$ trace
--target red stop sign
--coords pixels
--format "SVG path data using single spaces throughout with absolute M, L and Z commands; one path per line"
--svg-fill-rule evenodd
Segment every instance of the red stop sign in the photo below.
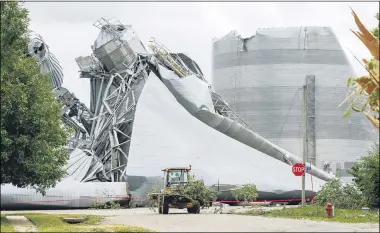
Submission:
M 305 172 L 305 168 L 303 164 L 301 163 L 295 163 L 292 167 L 292 171 L 295 176 L 302 176 Z

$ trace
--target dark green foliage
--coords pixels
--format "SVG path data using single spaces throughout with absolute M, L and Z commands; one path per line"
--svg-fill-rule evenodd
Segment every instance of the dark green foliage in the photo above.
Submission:
M 105 202 L 101 202 L 95 201 L 91 202 L 91 203 L 89 207 L 91 209 L 120 209 L 121 207 L 121 205 L 115 201 L 113 200 L 112 200 L 108 202 L 103 203 Z
M 254 201 L 258 198 L 258 194 L 257 190 L 256 185 L 252 184 L 246 184 L 239 188 L 231 189 L 231 192 L 233 196 L 236 200 L 244 200 L 246 203 Z
M 179 194 L 189 198 L 190 199 L 191 199 L 194 205 L 204 206 L 210 202 L 216 200 L 216 193 L 209 188 L 205 186 L 203 180 L 195 180 L 194 177 L 189 176 L 188 180 L 188 184 L 185 186 L 179 186 L 177 190 Z
M 379 208 L 380 206 L 380 182 L 379 149 L 379 145 L 377 142 L 372 148 L 372 149 L 367 156 L 361 158 L 361 160 L 356 164 L 353 167 L 349 172 L 350 174 L 354 176 L 354 181 L 359 190 L 362 192 L 365 199 L 367 205 Z
M 330 181 L 324 185 L 322 189 L 318 192 L 315 199 L 317 205 L 324 206 L 330 201 L 336 208 L 349 209 L 354 209 L 361 208 L 364 204 L 362 193 L 358 190 L 354 184 L 346 184 L 344 185 L 337 179 Z
M 1 97 L 1 184 L 10 183 L 19 187 L 31 186 L 43 193 L 46 188 L 53 187 L 65 174 L 64 166 L 68 158 L 68 154 L 64 147 L 67 141 L 68 132 L 61 122 L 61 108 L 59 103 L 54 99 L 51 91 L 52 87 L 49 77 L 42 75 L 34 59 L 25 56 L 27 49 L 27 42 L 26 35 L 29 21 L 27 10 L 21 7 L 19 2 L 1 2 L 1 87 L 0 91 Z
M 360 208 L 364 206 L 380 208 L 380 186 L 379 145 L 377 142 L 373 147 L 371 151 L 356 164 L 348 172 L 354 176 L 353 184 L 342 185 L 338 180 L 334 180 L 327 183 L 324 186 L 318 193 L 316 199 L 316 203 L 320 205 L 324 205 L 328 202 L 333 202 L 337 208 L 349 208 L 351 209 Z

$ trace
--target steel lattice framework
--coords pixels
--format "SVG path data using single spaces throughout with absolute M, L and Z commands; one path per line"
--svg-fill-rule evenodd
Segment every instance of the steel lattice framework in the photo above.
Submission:
M 91 129 L 88 131 L 90 142 L 87 148 L 101 165 L 91 172 L 87 174 L 85 181 L 90 181 L 95 179 L 112 182 L 119 181 L 127 181 L 126 175 L 129 151 L 134 118 L 136 108 L 136 104 L 148 74 L 147 69 L 147 56 L 134 53 L 128 45 L 127 41 L 123 40 L 123 34 L 119 27 L 124 26 L 119 22 L 112 22 L 103 18 L 94 24 L 94 25 L 107 33 L 107 35 L 112 36 L 111 44 L 116 42 L 117 46 L 116 50 L 127 48 L 124 53 L 116 54 L 107 54 L 111 60 L 116 60 L 120 63 L 113 67 L 105 67 L 98 61 L 104 59 L 98 50 L 94 49 L 95 56 L 87 57 L 87 62 L 89 69 L 85 69 L 81 63 L 83 59 L 76 59 L 81 68 L 82 76 L 97 80 L 100 85 L 98 90 L 95 94 L 96 100 L 94 113 L 95 117 L 91 120 Z M 125 25 L 124 29 L 129 27 Z M 106 43 L 103 47 L 109 45 Z

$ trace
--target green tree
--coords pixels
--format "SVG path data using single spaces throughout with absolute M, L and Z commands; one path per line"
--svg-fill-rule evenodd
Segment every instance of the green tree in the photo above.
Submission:
M 258 194 L 257 190 L 256 185 L 252 184 L 246 184 L 239 188 L 231 189 L 231 193 L 234 198 L 238 201 L 239 200 L 244 200 L 246 204 L 250 202 L 254 201 L 258 198 Z
M 354 181 L 356 185 L 363 194 L 364 199 L 365 197 L 366 204 L 375 207 L 380 207 L 380 170 L 379 161 L 380 163 L 379 156 L 379 145 L 380 144 L 376 143 L 369 152 L 367 156 L 361 158 L 359 162 L 353 166 L 349 173 L 354 176 Z
M 375 27 L 377 28 L 372 29 L 372 31 L 371 31 L 376 38 L 379 39 L 380 39 L 379 36 L 379 26 Z M 378 12 L 375 16 L 375 18 L 379 21 L 380 21 L 380 17 Z M 378 23 L 379 25 L 379 22 Z
M 61 106 L 54 98 L 51 91 L 52 87 L 48 76 L 42 75 L 34 59 L 25 55 L 27 50 L 27 40 L 26 35 L 29 22 L 27 10 L 20 6 L 20 3 L 13 1 L 1 2 L 1 86 L 0 90 L 1 102 L 1 184 L 10 183 L 19 187 L 32 187 L 43 193 L 48 187 L 54 187 L 59 180 L 65 176 L 64 166 L 68 158 L 68 153 L 64 147 L 67 141 L 68 132 L 61 122 Z

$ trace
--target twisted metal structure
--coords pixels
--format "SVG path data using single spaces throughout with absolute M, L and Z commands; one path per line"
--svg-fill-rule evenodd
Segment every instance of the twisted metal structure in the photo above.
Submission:
M 89 155 L 93 158 L 87 170 L 81 170 L 81 182 L 93 181 L 114 182 L 127 181 L 127 171 L 130 145 L 137 102 L 146 81 L 152 71 L 159 78 L 182 106 L 191 114 L 209 126 L 230 137 L 270 156 L 288 164 L 301 162 L 300 158 L 268 141 L 249 129 L 249 125 L 238 116 L 221 96 L 217 94 L 204 77 L 198 65 L 190 58 L 184 54 L 175 54 L 154 39 L 150 41 L 149 47 L 153 54 L 149 54 L 130 25 L 123 25 L 119 21 L 102 18 L 93 25 L 101 30 L 92 47 L 93 55 L 75 58 L 81 72 L 81 78 L 90 78 L 91 88 L 91 103 L 89 109 L 65 89 L 57 89 L 56 94 L 63 106 L 63 122 L 75 127 L 76 132 L 70 140 L 72 149 L 80 149 L 84 151 L 85 156 Z M 333 176 L 311 165 L 314 175 L 324 180 L 331 180 Z
M 82 182 L 100 181 L 105 182 L 123 182 L 127 180 L 126 173 L 128 156 L 136 104 L 147 76 L 147 52 L 129 25 L 122 25 L 119 21 L 102 19 L 93 24 L 101 30 L 99 36 L 92 47 L 94 54 L 87 57 L 80 57 L 76 59 L 81 72 L 81 78 L 89 78 L 92 87 L 90 108 L 87 107 L 65 88 L 61 86 L 63 78 L 62 69 L 54 57 L 48 50 L 41 36 L 35 33 L 30 33 L 30 46 L 31 55 L 36 57 L 42 72 L 49 73 L 54 87 L 53 92 L 62 105 L 62 119 L 64 123 L 74 128 L 75 132 L 69 140 L 68 148 L 71 154 L 67 169 L 68 175 Z M 89 155 L 92 159 L 86 159 Z
M 83 181 L 89 181 L 98 180 L 107 182 L 122 181 L 127 181 L 126 173 L 135 111 L 136 105 L 148 74 L 147 67 L 147 57 L 142 45 L 132 43 L 137 41 L 133 31 L 130 26 L 123 25 L 119 22 L 113 23 L 103 18 L 93 24 L 101 30 L 99 35 L 93 47 L 94 55 L 87 57 L 80 57 L 76 59 L 81 71 L 81 76 L 91 79 L 91 86 L 93 90 L 91 101 L 91 109 L 96 117 L 92 120 L 89 135 L 91 142 L 87 148 L 102 165 L 94 167 L 86 176 Z
M 27 36 L 29 40 L 28 49 L 28 55 L 35 57 L 42 73 L 51 75 L 51 81 L 54 88 L 58 88 L 62 86 L 63 80 L 63 73 L 62 68 L 59 63 L 55 56 L 49 51 L 49 48 L 40 35 L 32 31 L 28 31 Z
M 54 88 L 53 92 L 56 98 L 62 105 L 62 122 L 76 129 L 68 143 L 69 159 L 67 165 L 67 182 L 73 181 L 100 186 L 104 183 L 117 185 L 112 188 L 118 192 L 125 192 L 124 185 L 128 183 L 131 193 L 142 198 L 153 184 L 149 180 L 158 179 L 149 168 L 156 167 L 163 167 L 178 160 L 174 150 L 164 151 L 149 151 L 149 154 L 155 154 L 153 159 L 138 151 L 138 145 L 132 148 L 132 135 L 142 129 L 134 127 L 138 108 L 144 108 L 139 101 L 142 94 L 147 95 L 146 91 L 157 93 L 156 100 L 161 103 L 167 101 L 159 99 L 173 97 L 178 104 L 172 111 L 178 111 L 178 105 L 201 123 L 200 130 L 204 125 L 209 130 L 214 130 L 251 148 L 254 156 L 269 156 L 274 167 L 286 170 L 288 166 L 302 160 L 298 157 L 281 148 L 252 131 L 249 126 L 208 83 L 196 62 L 183 53 L 174 53 L 153 39 L 149 45 L 152 53 L 148 52 L 130 25 L 123 25 L 118 21 L 101 18 L 93 24 L 100 32 L 92 47 L 93 55 L 75 58 L 80 70 L 80 78 L 89 79 L 91 88 L 89 109 L 65 88 L 61 86 L 63 78 L 62 69 L 39 35 L 30 38 L 29 54 L 35 56 L 42 71 L 50 73 Z M 295 177 L 290 177 L 291 181 L 279 184 L 276 180 L 276 174 L 272 174 L 269 182 L 258 178 L 249 169 L 244 169 L 244 178 L 232 177 L 229 185 L 239 184 L 248 177 L 253 178 L 261 191 L 281 194 L 299 189 Z M 316 181 L 320 184 L 324 181 L 334 179 L 334 176 L 310 165 Z M 202 170 L 210 169 L 209 158 L 203 157 L 197 166 Z M 131 167 L 138 170 L 139 176 L 128 172 Z M 148 148 L 154 142 L 150 139 L 145 139 Z M 131 151 L 135 151 L 132 164 L 130 164 Z M 236 154 L 246 160 L 250 155 L 242 155 Z M 148 112 L 139 113 L 146 117 Z M 81 203 L 80 206 L 84 207 L 89 204 Z M 258 159 L 253 164 L 261 163 Z M 148 164 L 154 161 L 154 166 Z M 163 124 L 170 124 L 166 122 L 159 122 Z M 193 156 L 187 159 L 194 160 Z M 75 191 L 70 189 L 65 192 Z M 167 96 L 168 91 L 171 96 Z

